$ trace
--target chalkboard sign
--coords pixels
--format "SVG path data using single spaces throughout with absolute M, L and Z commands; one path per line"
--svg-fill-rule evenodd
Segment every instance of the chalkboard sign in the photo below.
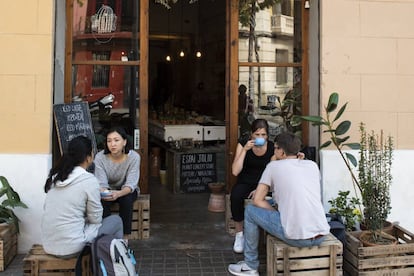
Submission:
M 216 163 L 216 153 L 193 153 L 189 154 L 182 154 L 180 162 L 180 179 L 181 183 L 180 187 L 183 192 L 193 193 L 200 192 L 204 192 L 208 191 L 208 184 L 213 182 L 217 182 Z
M 61 155 L 67 148 L 68 144 L 70 140 L 77 136 L 82 135 L 89 137 L 92 141 L 94 154 L 97 150 L 95 136 L 93 130 L 89 109 L 88 102 L 75 102 L 77 103 L 63 104 L 57 104 L 53 106 L 54 119 L 57 132 L 58 139 Z

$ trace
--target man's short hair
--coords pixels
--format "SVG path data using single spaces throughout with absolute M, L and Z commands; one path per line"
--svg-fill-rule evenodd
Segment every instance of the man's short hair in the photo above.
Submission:
M 283 132 L 276 136 L 274 141 L 276 145 L 283 149 L 284 150 L 286 155 L 297 155 L 301 148 L 301 140 L 291 132 Z

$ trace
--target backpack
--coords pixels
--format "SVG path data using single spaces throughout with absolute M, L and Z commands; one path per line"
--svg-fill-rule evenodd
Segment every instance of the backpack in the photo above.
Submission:
M 78 258 L 76 269 L 77 276 L 82 274 L 81 264 L 80 263 L 83 255 L 87 254 L 88 251 L 91 252 L 90 263 L 92 269 L 93 275 L 100 276 L 139 276 L 135 268 L 136 262 L 133 250 L 128 247 L 122 239 L 118 239 L 111 235 L 99 235 L 91 244 L 86 245 L 84 249 Z

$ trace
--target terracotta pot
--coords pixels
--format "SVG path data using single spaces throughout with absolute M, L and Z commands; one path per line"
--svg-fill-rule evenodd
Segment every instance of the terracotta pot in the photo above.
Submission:
M 369 231 L 362 231 L 361 235 L 359 237 L 360 240 L 364 246 L 368 246 L 387 245 L 393 245 L 398 244 L 398 240 L 393 236 L 383 231 L 376 232 L 378 236 L 379 234 L 380 240 L 376 241 L 373 240 L 373 232 Z
M 391 230 L 393 229 L 393 223 L 389 221 L 385 221 L 384 220 L 383 225 L 382 231 L 387 232 L 387 233 Z M 360 229 L 363 230 L 368 230 L 365 224 L 363 223 L 365 222 L 361 222 L 360 225 Z
M 220 182 L 212 182 L 214 183 L 209 183 L 208 186 L 213 194 L 216 194 L 221 193 L 224 187 L 224 183 Z

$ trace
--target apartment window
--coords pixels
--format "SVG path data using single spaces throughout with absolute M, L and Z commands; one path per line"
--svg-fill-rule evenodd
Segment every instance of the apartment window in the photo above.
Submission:
M 277 67 L 276 70 L 276 84 L 279 85 L 286 85 L 288 81 L 287 74 L 288 76 L 287 72 L 288 68 L 286 67 Z M 288 62 L 288 50 L 282 49 L 276 49 L 276 63 L 283 63 Z

